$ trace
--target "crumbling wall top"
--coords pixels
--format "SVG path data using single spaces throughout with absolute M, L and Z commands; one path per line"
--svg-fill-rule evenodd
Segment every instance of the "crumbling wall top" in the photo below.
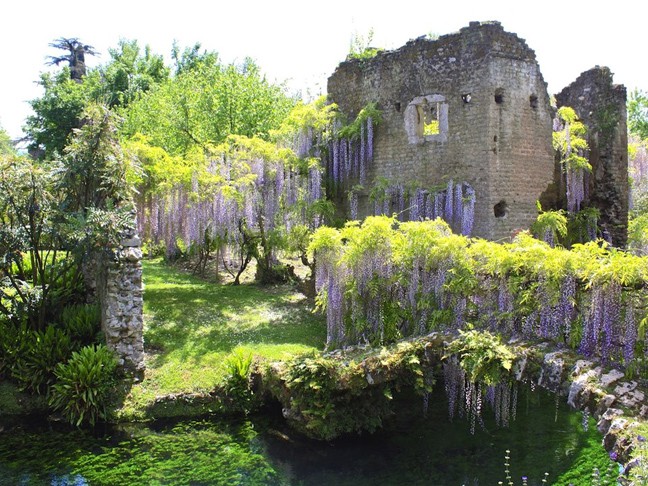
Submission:
M 370 59 L 357 59 L 349 57 L 339 65 L 337 69 L 348 69 L 353 66 L 365 69 L 369 68 L 373 65 L 391 61 L 403 57 L 411 57 L 413 52 L 428 52 L 433 55 L 438 53 L 447 55 L 452 54 L 478 59 L 488 56 L 496 56 L 536 61 L 535 51 L 529 48 L 525 40 L 512 33 L 505 31 L 500 22 L 496 21 L 477 22 L 473 21 L 467 27 L 463 27 L 457 32 L 442 35 L 435 39 L 428 36 L 423 36 L 410 40 L 403 46 L 394 50 L 379 51 L 375 57 Z

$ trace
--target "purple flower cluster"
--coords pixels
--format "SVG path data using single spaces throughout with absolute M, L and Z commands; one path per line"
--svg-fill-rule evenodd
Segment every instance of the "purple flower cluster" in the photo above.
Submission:
M 374 133 L 373 121 L 370 117 L 361 125 L 359 137 L 347 138 L 340 136 L 341 123 L 335 122 L 332 128 L 334 135 L 329 144 L 329 155 L 326 162 L 328 175 L 333 193 L 338 194 L 342 188 L 353 180 L 357 181 L 361 184 L 365 184 L 368 166 L 373 160 L 373 151 Z
M 571 168 L 567 168 L 566 173 L 567 208 L 570 213 L 578 212 L 581 208 L 581 204 L 585 198 L 585 187 L 584 170 L 579 168 L 575 169 Z
M 472 233 L 474 222 L 475 192 L 467 183 L 454 184 L 450 179 L 445 190 L 430 194 L 427 190 L 420 188 L 409 190 L 399 183 L 392 186 L 388 186 L 381 197 L 374 200 L 374 215 L 389 215 L 396 213 L 400 221 L 419 221 L 419 220 L 440 218 L 445 220 L 455 232 L 468 236 Z
M 599 354 L 604 364 L 617 364 L 614 359 L 628 352 L 624 345 L 628 331 L 626 328 L 626 336 L 622 336 L 621 330 L 622 326 L 621 319 L 621 288 L 619 284 L 614 282 L 604 285 L 597 285 L 592 291 L 588 313 L 584 317 L 583 334 L 579 349 L 582 354 L 591 357 Z M 630 330 L 630 339 L 634 331 Z M 626 313 L 626 324 L 629 317 Z M 632 317 L 630 322 L 632 326 Z
M 625 305 L 625 314 L 624 325 L 625 331 L 624 335 L 623 352 L 624 364 L 627 366 L 633 362 L 634 358 L 634 353 L 638 332 L 635 319 L 634 310 L 631 302 Z

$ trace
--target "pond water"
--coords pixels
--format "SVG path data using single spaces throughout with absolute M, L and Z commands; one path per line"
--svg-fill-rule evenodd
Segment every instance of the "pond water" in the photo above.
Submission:
M 472 436 L 466 420 L 449 421 L 446 401 L 440 385 L 432 396 L 427 416 L 423 417 L 421 400 L 399 399 L 396 414 L 380 432 L 323 443 L 305 439 L 286 427 L 280 417 L 269 411 L 263 416 L 241 421 L 193 420 L 99 428 L 93 431 L 79 430 L 58 424 L 39 422 L 2 422 L 0 428 L 0 481 L 2 485 L 299 485 L 497 485 L 499 480 L 506 484 L 505 461 L 506 449 L 510 450 L 510 474 L 513 484 L 522 485 L 524 475 L 528 485 L 540 485 L 547 472 L 547 484 L 574 485 L 615 484 L 616 468 L 600 445 L 601 438 L 592 422 L 584 431 L 582 415 L 568 411 L 548 394 L 521 392 L 515 421 L 507 428 L 497 428 L 489 412 L 485 412 L 485 429 L 478 428 Z M 592 477 L 596 467 L 600 480 Z

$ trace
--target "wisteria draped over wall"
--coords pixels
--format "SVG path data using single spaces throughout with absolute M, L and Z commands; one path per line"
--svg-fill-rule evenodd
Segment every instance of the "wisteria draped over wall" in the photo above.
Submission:
M 581 210 L 583 201 L 588 199 L 589 176 L 591 171 L 591 167 L 584 156 L 587 152 L 587 142 L 581 137 L 586 130 L 583 124 L 578 120 L 575 112 L 570 108 L 562 107 L 554 119 L 553 129 L 554 133 L 554 146 L 561 155 L 566 188 L 567 208 L 568 213 L 575 213 Z
M 315 246 L 318 263 L 317 288 L 326 305 L 329 326 L 328 347 L 334 347 L 365 342 L 384 343 L 408 336 L 423 335 L 434 330 L 461 329 L 467 321 L 494 332 L 534 339 L 553 340 L 577 349 L 585 356 L 599 358 L 606 365 L 638 369 L 646 367 L 648 354 L 645 337 L 639 333 L 638 325 L 645 316 L 646 298 L 644 294 L 648 265 L 643 259 L 615 250 L 604 250 L 594 243 L 583 245 L 576 250 L 553 248 L 522 233 L 514 243 L 505 245 L 453 235 L 440 220 L 398 224 L 391 218 L 367 218 L 362 227 L 356 225 L 342 230 L 336 244 L 325 245 L 320 254 Z
M 373 159 L 373 144 L 375 120 L 370 116 L 359 122 L 360 129 L 359 133 L 348 133 L 342 129 L 342 124 L 337 120 L 333 125 L 333 135 L 328 145 L 328 152 L 325 162 L 330 194 L 337 194 L 351 182 L 364 185 L 367 180 L 367 170 Z
M 435 193 L 422 188 L 408 189 L 402 184 L 390 185 L 373 197 L 373 216 L 396 214 L 398 221 L 419 221 L 440 218 L 447 222 L 454 233 L 470 236 L 474 223 L 475 192 L 469 184 L 465 182 L 455 184 L 451 178 L 447 183 L 446 188 Z M 353 191 L 350 197 L 355 197 L 356 201 L 351 200 L 351 207 L 352 219 L 358 219 L 352 215 L 357 213 L 357 196 Z

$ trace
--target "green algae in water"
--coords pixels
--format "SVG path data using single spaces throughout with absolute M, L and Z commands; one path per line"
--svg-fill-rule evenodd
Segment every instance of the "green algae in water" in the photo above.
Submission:
M 616 467 L 600 445 L 601 438 L 591 421 L 588 431 L 583 431 L 581 414 L 566 411 L 566 406 L 555 407 L 554 397 L 538 392 L 521 394 L 516 419 L 509 428 L 496 428 L 488 410 L 484 413 L 486 430 L 477 429 L 473 437 L 465 420 L 449 421 L 442 386 L 437 386 L 431 398 L 427 418 L 422 416 L 420 399 L 399 401 L 396 416 L 378 433 L 324 443 L 308 440 L 287 429 L 280 419 L 258 418 L 251 421 L 192 421 L 169 423 L 127 425 L 96 434 L 47 423 L 34 428 L 5 425 L 5 432 L 0 433 L 0 484 L 5 485 L 292 485 L 449 485 L 497 485 L 499 480 L 506 484 L 504 472 L 505 450 L 510 449 L 511 476 L 515 485 L 522 485 L 522 476 L 528 477 L 528 485 L 540 485 L 545 472 L 549 473 L 548 484 L 583 486 L 592 484 L 592 470 L 597 467 L 602 477 L 599 484 L 615 484 Z
M 0 448 L 0 484 L 115 485 L 187 485 L 191 484 L 220 485 L 269 485 L 280 484 L 277 474 L 264 457 L 251 447 L 251 439 L 257 435 L 250 422 L 234 425 L 206 422 L 189 422 L 156 431 L 141 427 L 132 428 L 132 437 L 115 442 L 109 438 L 96 438 L 82 431 L 63 432 L 54 430 L 37 433 L 16 431 L 2 437 Z

